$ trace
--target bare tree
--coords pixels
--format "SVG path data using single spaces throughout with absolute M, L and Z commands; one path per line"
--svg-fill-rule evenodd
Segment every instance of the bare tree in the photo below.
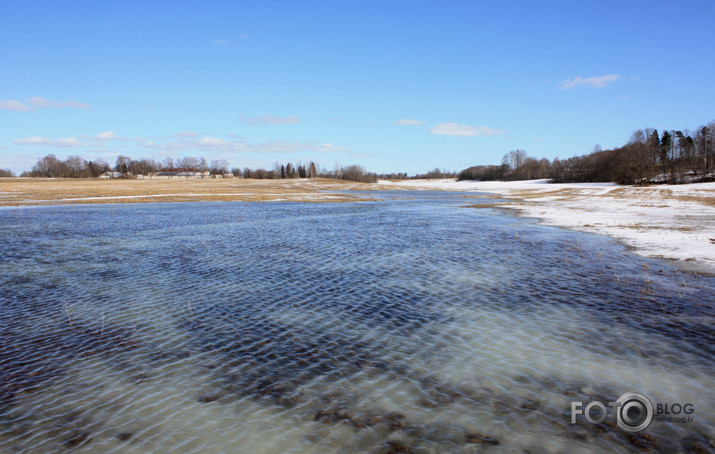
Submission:
M 225 175 L 228 171 L 228 162 L 223 159 L 218 160 L 212 160 L 210 166 L 210 173 L 213 175 Z
M 131 162 L 131 158 L 120 154 L 117 158 L 115 166 L 115 171 L 119 172 L 126 175 L 129 171 Z
M 508 165 L 511 170 L 515 170 L 522 166 L 526 162 L 527 156 L 526 151 L 519 149 L 508 152 L 502 159 L 502 163 Z
M 161 166 L 161 170 L 170 171 L 174 169 L 176 165 L 173 158 L 171 157 L 166 157 L 162 163 Z
M 177 161 L 177 166 L 180 170 L 185 171 L 198 171 L 199 165 L 199 160 L 195 157 L 187 156 Z
M 198 168 L 199 171 L 204 172 L 209 171 L 209 166 L 206 160 L 203 156 L 201 156 L 199 161 Z
M 82 157 L 75 155 L 73 155 L 68 157 L 65 161 L 69 174 L 68 176 L 77 177 L 83 177 L 87 176 L 85 173 L 86 167 L 86 163 Z

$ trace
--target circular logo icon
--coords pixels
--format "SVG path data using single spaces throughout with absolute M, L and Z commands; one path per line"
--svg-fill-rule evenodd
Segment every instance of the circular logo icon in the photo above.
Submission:
M 653 405 L 648 398 L 638 393 L 630 392 L 622 395 L 616 400 L 617 408 L 617 425 L 622 429 L 628 432 L 640 432 L 648 427 L 652 421 L 654 413 Z

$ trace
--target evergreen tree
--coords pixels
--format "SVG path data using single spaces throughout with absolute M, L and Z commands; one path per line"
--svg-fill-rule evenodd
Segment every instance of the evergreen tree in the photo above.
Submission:
M 665 174 L 667 173 L 667 165 L 668 165 L 671 143 L 672 142 L 670 133 L 666 129 L 663 133 L 662 137 L 660 141 L 659 150 L 659 160 L 661 164 L 662 168 L 662 173 Z

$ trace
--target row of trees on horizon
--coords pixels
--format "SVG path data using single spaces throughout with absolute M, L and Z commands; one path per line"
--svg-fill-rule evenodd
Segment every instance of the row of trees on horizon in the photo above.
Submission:
M 96 178 L 107 172 L 115 172 L 122 178 L 132 179 L 139 175 L 149 175 L 164 172 L 206 172 L 214 176 L 231 174 L 236 177 L 266 179 L 307 178 L 327 178 L 366 182 L 376 182 L 379 175 L 367 172 L 362 166 L 357 165 L 341 166 L 337 164 L 333 170 L 322 169 L 313 162 L 306 164 L 299 163 L 295 165 L 289 162 L 285 164 L 275 163 L 272 170 L 243 168 L 230 168 L 226 160 L 214 160 L 209 163 L 204 157 L 189 156 L 178 159 L 167 157 L 161 163 L 147 157 L 136 160 L 124 155 L 118 156 L 114 166 L 110 166 L 105 160 L 88 161 L 79 156 L 70 156 L 64 161 L 51 154 L 38 160 L 31 171 L 23 172 L 22 177 L 57 178 Z M 14 176 L 9 170 L 0 176 Z
M 633 132 L 625 146 L 604 150 L 597 145 L 591 153 L 562 160 L 529 157 L 524 150 L 514 150 L 505 154 L 500 165 L 481 165 L 470 167 L 458 173 L 436 169 L 409 178 L 457 178 L 461 180 L 511 180 L 550 179 L 554 182 L 614 182 L 622 184 L 671 183 L 712 180 L 715 167 L 715 121 L 694 131 L 665 130 L 661 133 L 651 128 L 640 129 Z M 368 172 L 360 165 L 335 166 L 333 170 L 324 169 L 311 162 L 307 164 L 275 163 L 272 169 L 230 168 L 226 160 L 214 160 L 209 163 L 205 158 L 188 156 L 177 159 L 169 157 L 160 162 L 147 157 L 136 160 L 120 154 L 113 167 L 103 160 L 88 161 L 79 156 L 71 156 L 63 161 L 51 154 L 39 159 L 30 172 L 23 172 L 22 176 L 52 178 L 95 178 L 111 170 L 126 178 L 162 172 L 207 172 L 211 175 L 232 175 L 236 177 L 264 179 L 308 178 L 325 178 L 374 183 L 378 179 L 408 179 L 407 173 L 379 174 Z M 13 177 L 12 171 L 0 169 L 0 177 Z
M 713 172 L 715 168 L 715 121 L 707 125 L 699 127 L 696 132 L 672 130 L 664 130 L 661 135 L 656 129 L 647 128 L 634 131 L 626 144 L 617 148 L 604 150 L 597 145 L 591 153 L 562 160 L 555 158 L 552 162 L 544 158 L 539 160 L 528 156 L 524 150 L 509 151 L 504 157 L 501 165 L 481 166 L 474 166 L 460 172 L 458 176 L 459 180 L 508 180 L 549 179 L 553 182 L 615 182 L 621 184 L 676 183 L 713 180 Z

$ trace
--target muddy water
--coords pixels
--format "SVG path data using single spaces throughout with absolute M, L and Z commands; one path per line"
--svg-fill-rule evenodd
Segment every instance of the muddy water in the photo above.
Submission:
M 712 448 L 715 395 L 714 278 L 679 272 L 664 262 L 640 258 L 608 239 L 541 226 L 496 210 L 468 210 L 459 194 L 404 192 L 381 201 L 344 204 L 257 203 L 195 203 L 45 207 L 0 210 L 0 452 L 401 452 L 409 447 L 414 452 L 627 452 L 646 449 L 667 452 Z M 692 424 L 654 422 L 645 432 L 632 436 L 612 424 L 570 423 L 570 401 L 612 401 L 626 391 L 638 391 L 656 402 L 694 403 Z

